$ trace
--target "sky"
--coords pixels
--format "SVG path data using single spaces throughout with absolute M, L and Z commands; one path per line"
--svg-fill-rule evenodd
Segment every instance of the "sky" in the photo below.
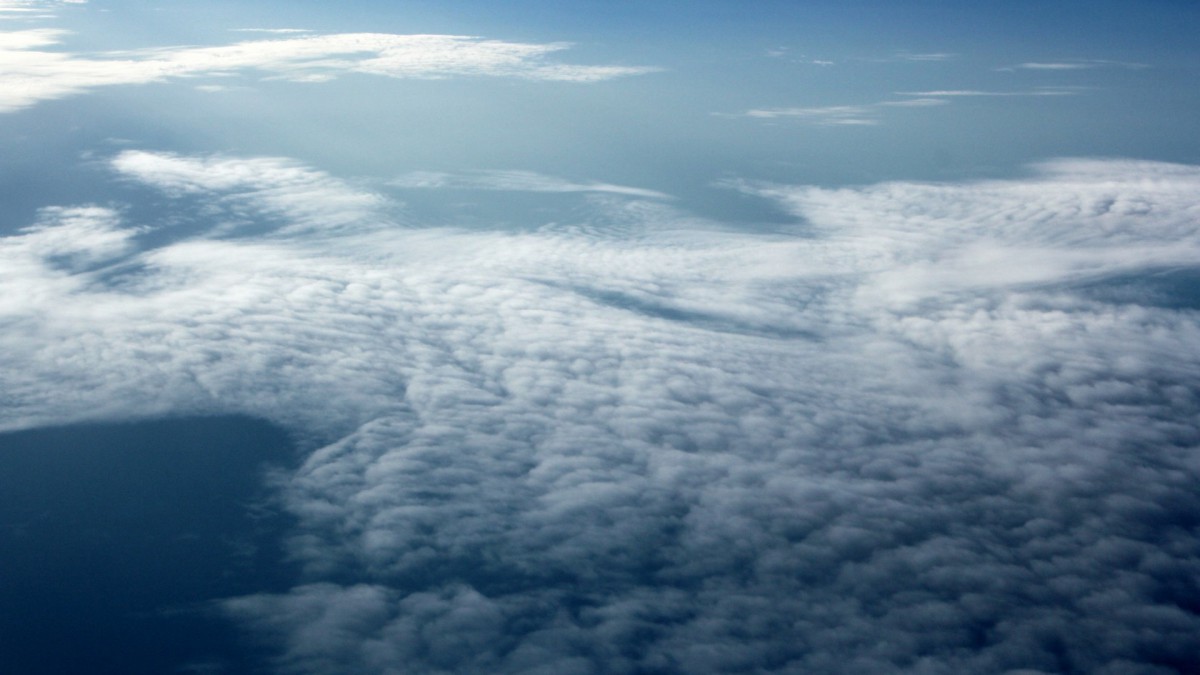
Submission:
M 1176 673 L 1200 669 L 1200 116 L 1200 7 L 1192 2 L 594 2 L 165 2 L 0 0 L 0 547 L 9 571 L 0 587 L 0 670 L 13 672 L 214 673 Z

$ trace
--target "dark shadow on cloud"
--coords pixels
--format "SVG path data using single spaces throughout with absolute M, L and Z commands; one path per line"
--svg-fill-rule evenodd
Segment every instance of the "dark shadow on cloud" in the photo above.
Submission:
M 564 287 L 599 305 L 612 307 L 650 318 L 690 325 L 695 328 L 708 331 L 783 339 L 796 339 L 819 341 L 823 337 L 816 333 L 784 326 L 742 321 L 716 313 L 681 307 L 650 297 L 640 297 L 632 293 L 579 286 Z M 562 287 L 556 284 L 546 284 L 555 287 Z
M 0 605 L 9 609 L 0 613 L 0 671 L 8 673 L 80 673 L 255 672 L 256 655 L 224 620 L 209 609 L 212 600 L 267 587 L 285 589 L 293 581 L 279 549 L 280 532 L 290 523 L 268 499 L 263 480 L 267 466 L 284 467 L 293 463 L 294 453 L 289 437 L 277 427 L 245 417 L 206 417 L 120 424 L 92 424 L 0 434 Z
M 1079 283 L 1068 289 L 1091 299 L 1112 304 L 1146 306 L 1177 310 L 1200 310 L 1200 267 L 1172 268 L 1155 271 L 1125 274 Z

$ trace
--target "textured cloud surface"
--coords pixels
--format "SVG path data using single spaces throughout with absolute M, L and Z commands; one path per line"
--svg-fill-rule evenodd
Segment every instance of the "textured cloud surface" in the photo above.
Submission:
M 38 225 L 1 241 L 0 428 L 19 428 L 68 419 L 233 411 L 274 419 L 301 435 L 310 454 L 299 472 L 278 478 L 282 499 L 299 521 L 288 546 L 305 571 L 290 592 L 229 599 L 224 609 L 278 646 L 280 670 L 305 673 L 364 672 L 1023 672 L 1166 673 L 1200 661 L 1200 492 L 1200 350 L 1197 297 L 1172 291 L 1171 279 L 1196 277 L 1200 250 L 1200 168 L 1164 164 L 1073 160 L 1044 164 L 1028 179 L 957 184 L 893 183 L 843 190 L 772 186 L 746 187 L 797 214 L 796 235 L 733 232 L 626 193 L 593 198 L 593 218 L 520 233 L 421 229 L 390 224 L 387 200 L 294 161 L 129 153 L 114 158 L 113 171 L 181 200 L 205 194 L 209 221 L 263 218 L 272 226 L 251 238 L 210 227 L 210 235 L 138 252 L 138 236 L 156 223 L 124 223 L 119 209 L 81 206 L 46 209 Z

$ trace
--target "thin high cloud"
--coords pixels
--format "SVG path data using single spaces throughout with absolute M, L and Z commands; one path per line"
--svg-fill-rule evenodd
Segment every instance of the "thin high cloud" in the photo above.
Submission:
M 229 411 L 269 418 L 295 431 L 308 457 L 296 474 L 278 477 L 279 496 L 298 522 L 287 546 L 303 571 L 288 590 L 228 599 L 220 607 L 276 648 L 275 670 L 294 673 L 493 672 L 1170 672 L 1200 660 L 1191 580 L 1200 574 L 1195 451 L 1200 438 L 1200 319 L 1155 288 L 1153 272 L 1195 269 L 1200 255 L 1200 168 L 1151 162 L 1068 160 L 1046 163 L 1022 179 L 940 184 L 898 182 L 844 189 L 767 185 L 745 188 L 804 219 L 806 237 L 727 230 L 649 200 L 603 200 L 591 226 L 522 232 L 380 227 L 343 228 L 339 237 L 314 237 L 324 216 L 299 196 L 311 188 L 348 210 L 341 222 L 386 220 L 389 204 L 345 180 L 282 158 L 194 157 L 139 151 L 114 158 L 117 175 L 156 190 L 190 216 L 198 197 L 214 223 L 266 214 L 279 225 L 269 236 L 189 239 L 145 251 L 128 244 L 141 226 L 111 207 L 49 207 L 28 231 L 0 239 L 0 427 L 11 429 L 72 420 Z M 80 249 L 96 255 L 63 266 Z
M 286 35 L 291 34 L 305 34 L 315 32 L 309 29 L 289 28 L 238 28 L 234 29 L 229 29 L 233 32 L 257 33 Z
M 40 49 L 60 44 L 68 32 L 50 29 L 0 33 L 0 112 L 19 110 L 41 101 L 75 95 L 100 87 L 149 83 L 204 76 L 257 73 L 275 78 L 301 82 L 324 82 L 352 72 L 396 78 L 503 77 L 562 82 L 593 82 L 655 71 L 647 67 L 571 65 L 553 62 L 549 56 L 570 47 L 565 43 L 530 44 L 451 35 L 403 35 L 368 33 L 321 35 L 243 42 L 217 47 L 175 47 L 95 54 L 80 54 Z
M 900 51 L 886 57 L 876 57 L 872 58 L 868 57 L 858 58 L 859 61 L 878 63 L 937 63 L 949 61 L 956 59 L 958 55 L 954 53 L 944 52 L 932 52 L 916 53 L 908 51 Z
M 872 106 L 843 105 L 841 106 L 820 106 L 753 109 L 743 112 L 741 116 L 758 119 L 767 119 L 790 118 L 804 120 L 823 125 L 874 125 L 879 123 L 878 119 L 874 117 Z
M 411 172 L 399 177 L 390 183 L 397 187 L 415 189 L 457 189 L 557 193 L 602 193 L 653 199 L 667 199 L 671 197 L 661 192 L 634 187 L 597 182 L 578 182 L 530 171 L 514 170 L 494 170 L 465 173 L 454 173 L 425 171 Z
M 954 59 L 958 55 L 951 53 L 940 52 L 936 53 L 921 53 L 901 52 L 896 54 L 893 58 L 899 61 L 926 62 L 940 62 Z
M 1082 70 L 1100 68 L 1111 68 L 1138 69 L 1149 68 L 1148 64 L 1097 59 L 1065 59 L 1052 61 L 1030 61 L 996 69 L 1000 71 L 1028 70 L 1033 71 L 1063 71 Z
M 768 49 L 764 52 L 767 56 L 776 59 L 784 59 L 792 63 L 801 63 L 820 66 L 829 66 L 836 65 L 834 61 L 826 59 L 814 58 L 809 57 L 804 54 L 797 54 L 793 55 L 789 47 L 782 46 Z
M 64 5 L 72 5 L 85 4 L 88 0 L 0 0 L 0 21 L 22 19 L 28 20 L 54 18 L 53 10 L 60 8 Z
M 733 117 L 744 117 L 758 119 L 791 119 L 824 126 L 874 126 L 882 123 L 881 113 L 888 108 L 918 108 L 945 105 L 948 101 L 930 96 L 917 98 L 886 101 L 863 105 L 852 105 L 774 108 L 751 109 Z
M 1070 86 L 1044 86 L 1029 89 L 1015 90 L 950 89 L 919 91 L 909 91 L 895 92 L 901 96 L 950 98 L 965 97 L 1031 97 L 1054 96 L 1069 96 L 1081 94 L 1088 89 L 1086 87 Z

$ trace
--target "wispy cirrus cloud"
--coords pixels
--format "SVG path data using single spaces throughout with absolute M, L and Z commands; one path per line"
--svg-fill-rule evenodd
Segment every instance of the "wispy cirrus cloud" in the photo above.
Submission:
M 1092 67 L 1090 64 L 1078 62 L 1028 62 L 1016 65 L 1014 68 L 1034 70 L 1069 70 L 1084 69 Z
M 229 29 L 233 32 L 256 33 L 270 34 L 289 35 L 313 33 L 311 29 L 287 28 L 237 28 L 235 29 Z
M 95 54 L 82 54 L 38 49 L 60 43 L 67 33 L 61 30 L 41 29 L 0 34 L 0 112 L 25 108 L 43 100 L 66 97 L 104 86 L 153 83 L 183 78 L 256 72 L 296 82 L 323 82 L 351 72 L 396 78 L 501 77 L 567 82 L 591 82 L 655 71 L 648 67 L 572 65 L 552 62 L 548 56 L 570 47 L 565 43 L 530 44 L 451 35 L 402 35 L 371 33 L 316 35 L 280 39 L 251 41 L 216 47 L 175 47 Z
M 874 125 L 879 122 L 872 117 L 872 107 L 868 105 L 840 105 L 836 106 L 793 107 L 752 109 L 745 112 L 739 116 L 760 119 L 794 118 L 827 125 L 858 124 Z
M 1000 71 L 1029 70 L 1034 71 L 1063 71 L 1082 70 L 1098 68 L 1113 68 L 1136 69 L 1149 68 L 1148 64 L 1097 59 L 1066 59 L 1050 61 L 1030 61 L 996 69 Z
M 955 53 L 943 52 L 922 52 L 899 51 L 889 56 L 883 57 L 861 57 L 856 60 L 860 61 L 878 63 L 934 63 L 950 61 L 955 59 L 959 56 Z
M 901 52 L 893 56 L 894 60 L 903 61 L 926 62 L 939 62 L 951 60 L 956 58 L 957 54 L 943 52 L 929 53 L 921 53 Z
M 803 54 L 797 54 L 793 55 L 790 48 L 781 46 L 766 50 L 766 55 L 772 58 L 779 59 L 785 59 L 789 62 L 794 63 L 800 63 L 821 66 L 831 66 L 836 64 L 833 60 L 818 58 L 813 58 Z
M 874 104 L 750 109 L 737 115 L 717 114 L 726 117 L 743 117 L 757 119 L 790 119 L 825 126 L 874 126 L 882 123 L 881 113 L 888 108 L 918 108 L 945 105 L 949 101 L 931 96 L 926 97 L 878 102 Z
M 394 186 L 413 189 L 435 189 L 440 188 L 551 193 L 603 193 L 654 199 L 668 199 L 669 195 L 656 191 L 641 188 L 597 182 L 578 182 L 530 171 L 514 170 L 493 170 L 459 173 L 422 171 L 408 173 L 390 182 Z
M 1069 86 L 1045 86 L 1022 90 L 993 90 L 971 89 L 949 89 L 918 91 L 909 91 L 895 92 L 902 96 L 951 98 L 958 97 L 1028 97 L 1051 96 L 1066 96 L 1077 95 L 1086 91 L 1087 87 Z
M 876 106 L 909 108 L 916 107 L 928 107 L 945 105 L 949 102 L 940 98 L 925 97 L 917 98 L 887 101 L 876 104 Z
M 66 5 L 85 4 L 88 0 L 0 0 L 0 21 L 19 19 L 42 19 L 55 17 L 53 11 Z

